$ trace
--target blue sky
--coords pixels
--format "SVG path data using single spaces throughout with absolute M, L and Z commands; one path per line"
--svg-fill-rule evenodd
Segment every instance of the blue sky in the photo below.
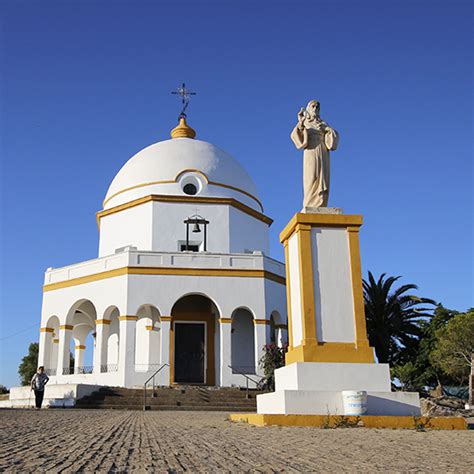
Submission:
M 197 131 L 199 138 L 220 146 L 242 162 L 256 182 L 267 214 L 275 220 L 271 232 L 271 256 L 284 258 L 277 236 L 292 215 L 302 207 L 301 153 L 295 150 L 289 138 L 299 108 L 314 97 L 321 101 L 321 117 L 341 133 L 340 149 L 332 155 L 332 187 L 329 205 L 365 216 L 361 236 L 363 270 L 404 276 L 401 281 L 417 283 L 420 294 L 462 311 L 473 305 L 472 27 L 473 9 L 470 1 L 333 1 L 291 2 L 203 1 L 199 2 L 107 1 L 1 2 L 1 145 L 2 167 L 0 384 L 17 385 L 17 367 L 30 342 L 38 340 L 43 274 L 47 267 L 58 267 L 97 256 L 98 234 L 95 217 L 111 180 L 125 161 L 146 145 L 168 138 L 180 106 L 170 91 L 184 81 L 198 93 L 189 110 L 189 122 Z

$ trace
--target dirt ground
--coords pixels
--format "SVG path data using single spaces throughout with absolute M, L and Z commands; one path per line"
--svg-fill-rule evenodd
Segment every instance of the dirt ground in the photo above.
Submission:
M 155 412 L 88 410 L 0 410 L 0 472 L 65 471 L 87 471 L 212 472 L 265 472 L 280 471 L 297 472 L 320 471 L 388 471 L 474 472 L 474 431 L 438 431 L 418 432 L 410 430 L 391 430 L 356 428 L 339 429 L 258 427 L 227 421 L 227 413 L 205 412 Z

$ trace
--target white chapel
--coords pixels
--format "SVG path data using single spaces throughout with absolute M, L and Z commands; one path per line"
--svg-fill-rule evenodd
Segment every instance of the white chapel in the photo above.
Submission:
M 213 144 L 196 139 L 194 131 L 181 116 L 179 124 L 171 133 L 171 139 L 152 144 L 137 153 L 118 172 L 108 189 L 97 219 L 100 233 L 98 258 L 60 268 L 48 269 L 45 276 L 40 335 L 39 364 L 44 366 L 51 379 L 50 384 L 84 384 L 131 387 L 143 384 L 149 375 L 157 372 L 158 385 L 183 384 L 199 384 L 220 386 L 245 385 L 244 375 L 258 373 L 258 362 L 264 345 L 271 342 L 281 344 L 287 341 L 287 313 L 284 264 L 268 256 L 268 230 L 273 221 L 265 214 L 254 181 L 236 160 Z M 74 355 L 74 363 L 69 362 L 71 351 Z

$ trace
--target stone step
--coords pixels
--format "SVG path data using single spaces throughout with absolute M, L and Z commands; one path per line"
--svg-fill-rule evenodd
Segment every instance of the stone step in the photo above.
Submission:
M 173 387 L 156 387 L 155 391 L 156 397 L 153 397 L 153 390 L 148 388 L 146 404 L 148 408 L 152 410 L 231 411 L 252 412 L 256 411 L 256 395 L 261 392 L 255 391 L 249 391 L 249 398 L 247 398 L 247 391 L 236 388 L 211 388 L 199 386 L 175 386 Z M 104 387 L 88 396 L 77 401 L 76 408 L 83 408 L 128 409 L 142 410 L 144 401 L 144 389 L 136 388 L 132 389 L 108 387 Z
M 154 411 L 210 411 L 233 412 L 255 412 L 255 407 L 220 406 L 210 405 L 212 406 L 183 406 L 161 405 L 147 405 L 147 410 Z M 109 406 L 97 405 L 88 405 L 81 408 L 94 409 L 129 410 L 143 410 L 143 406 L 122 404 L 120 405 Z
M 185 400 L 179 401 L 167 399 L 155 398 L 147 398 L 146 400 L 147 404 L 174 405 L 233 405 L 256 406 L 255 400 L 241 400 L 237 401 L 233 400 L 223 400 L 208 402 L 200 400 Z M 79 400 L 76 406 L 90 404 L 102 404 L 119 405 L 125 403 L 132 405 L 139 405 L 143 404 L 144 400 L 143 398 L 139 399 L 99 399 Z

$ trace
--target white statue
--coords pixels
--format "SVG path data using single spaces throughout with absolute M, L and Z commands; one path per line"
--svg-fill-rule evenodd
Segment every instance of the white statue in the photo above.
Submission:
M 327 207 L 329 194 L 330 180 L 330 160 L 329 151 L 336 150 L 338 143 L 338 133 L 321 120 L 320 115 L 320 103 L 316 100 L 312 100 L 307 104 L 306 111 L 303 107 L 298 114 L 298 122 L 291 134 L 291 138 L 297 149 L 304 149 L 303 179 L 304 193 L 303 207 L 308 208 Z

